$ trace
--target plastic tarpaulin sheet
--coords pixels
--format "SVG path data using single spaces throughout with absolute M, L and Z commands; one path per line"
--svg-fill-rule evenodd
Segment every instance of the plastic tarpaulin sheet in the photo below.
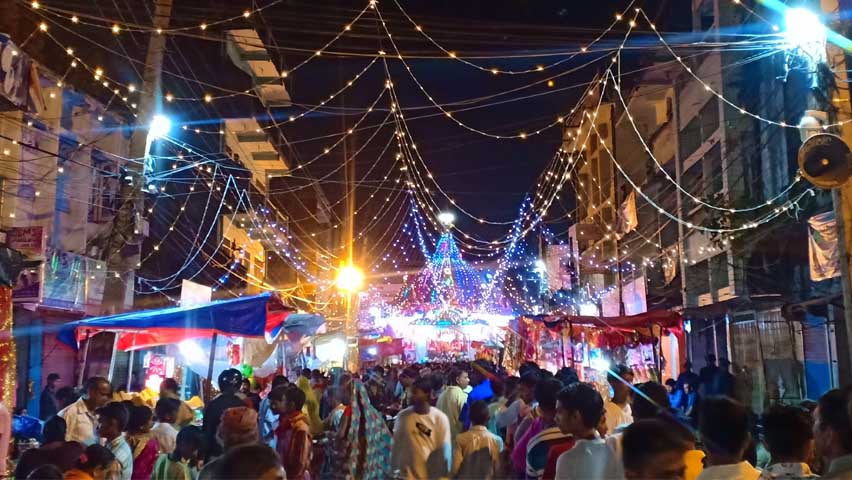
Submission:
M 810 274 L 812 281 L 820 281 L 840 276 L 838 238 L 834 212 L 830 211 L 808 218 Z
M 76 349 L 81 341 L 88 335 L 105 331 L 120 332 L 118 348 L 125 350 L 174 343 L 190 338 L 209 337 L 216 333 L 225 335 L 249 337 L 263 337 L 267 329 L 267 304 L 270 298 L 269 293 L 256 296 L 218 301 L 207 304 L 127 313 L 104 317 L 97 317 L 69 323 L 62 326 L 57 336 L 62 342 Z

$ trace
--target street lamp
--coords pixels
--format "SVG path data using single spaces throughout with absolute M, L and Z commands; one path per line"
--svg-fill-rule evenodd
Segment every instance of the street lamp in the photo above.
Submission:
M 437 218 L 440 223 L 446 228 L 449 228 L 453 226 L 456 218 L 454 213 L 450 212 L 440 212 Z
M 351 264 L 341 266 L 337 273 L 336 283 L 337 287 L 345 296 L 345 306 L 346 310 L 345 325 L 345 333 L 348 345 L 345 354 L 345 360 L 344 365 L 353 371 L 357 368 L 359 356 L 357 338 L 356 340 L 357 328 L 356 319 L 354 313 L 356 309 L 353 306 L 353 295 L 363 288 L 365 278 L 363 272 L 357 267 Z M 358 296 L 355 294 L 354 298 L 357 302 Z
M 353 265 L 346 265 L 339 269 L 336 282 L 338 289 L 349 294 L 356 292 L 362 288 L 364 281 L 364 275 L 362 271 Z
M 149 126 L 148 136 L 149 142 L 158 139 L 167 135 L 171 129 L 171 120 L 167 117 L 161 114 L 154 115 Z

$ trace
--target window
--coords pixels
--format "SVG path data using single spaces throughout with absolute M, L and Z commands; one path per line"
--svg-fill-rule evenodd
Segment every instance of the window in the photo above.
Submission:
M 704 187 L 704 196 L 712 196 L 722 191 L 724 187 L 724 173 L 721 154 L 721 146 L 717 142 L 708 152 L 703 159 L 704 167 L 704 173 L 706 180 Z
M 691 155 L 718 130 L 720 122 L 718 98 L 714 96 L 703 106 L 695 117 L 680 131 L 680 153 L 681 161 L 684 161 Z
M 718 99 L 714 95 L 702 108 L 699 113 L 699 115 L 701 126 L 701 138 L 702 142 L 706 141 L 711 135 L 715 133 L 719 126 L 719 110 Z
M 728 257 L 726 252 L 723 252 L 710 259 L 711 277 L 711 284 L 713 291 L 725 288 L 729 286 L 728 263 Z
M 701 143 L 701 139 L 700 118 L 697 116 L 692 119 L 680 133 L 680 153 L 681 161 L 685 161 L 688 157 L 700 147 Z
M 708 273 L 708 261 L 705 260 L 696 264 L 686 267 L 685 272 L 687 277 L 686 282 L 687 295 L 694 298 L 696 297 L 710 292 L 710 289 Z
M 120 206 L 120 173 L 117 161 L 97 149 L 93 149 L 91 153 L 91 163 L 94 176 L 88 215 L 88 221 L 94 223 L 103 223 L 111 221 Z
M 685 190 L 694 196 L 700 196 L 704 190 L 703 181 L 704 171 L 702 162 L 698 161 L 691 166 L 684 174 L 681 182 Z

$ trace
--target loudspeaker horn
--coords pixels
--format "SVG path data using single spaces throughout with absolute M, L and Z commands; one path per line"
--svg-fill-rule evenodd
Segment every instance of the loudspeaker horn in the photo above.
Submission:
M 847 144 L 837 135 L 823 133 L 812 136 L 801 145 L 798 155 L 798 165 L 803 177 L 819 188 L 828 189 L 840 187 L 852 176 L 852 152 Z

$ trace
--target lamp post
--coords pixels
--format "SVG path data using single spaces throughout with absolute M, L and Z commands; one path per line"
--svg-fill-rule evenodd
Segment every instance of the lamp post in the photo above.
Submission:
M 357 267 L 352 264 L 341 266 L 337 273 L 336 284 L 338 288 L 344 296 L 346 313 L 345 320 L 345 333 L 347 340 L 347 344 L 344 359 L 344 365 L 352 371 L 358 370 L 359 353 L 357 339 L 357 324 L 354 314 L 353 295 L 357 296 L 358 292 L 363 288 L 365 278 L 363 272 Z M 354 345 L 351 343 L 354 338 Z

